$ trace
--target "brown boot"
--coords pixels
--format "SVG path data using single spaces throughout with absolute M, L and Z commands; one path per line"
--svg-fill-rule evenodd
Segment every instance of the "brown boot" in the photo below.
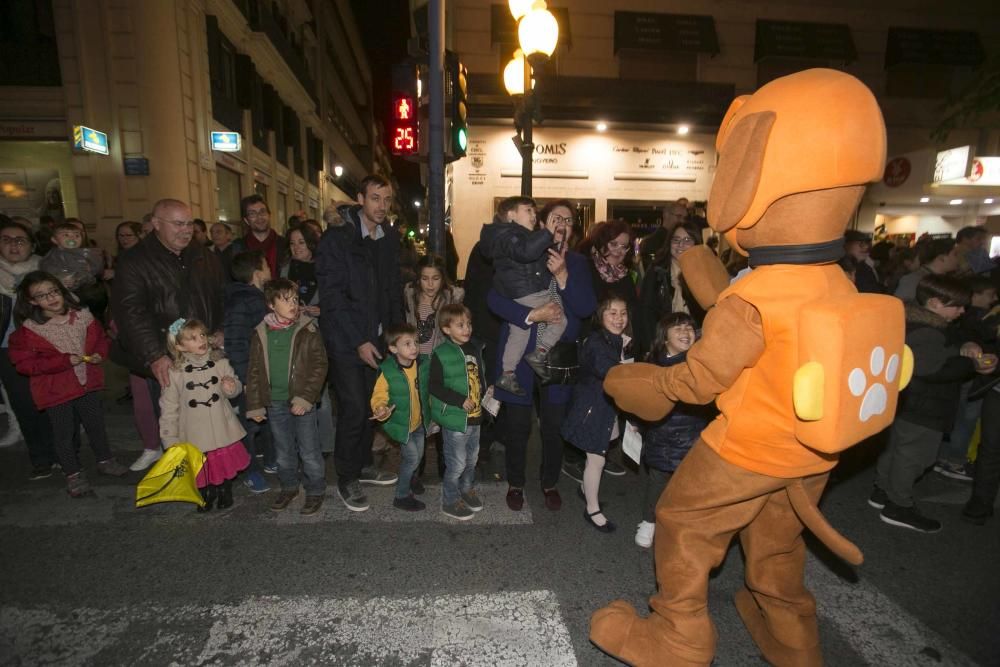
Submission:
M 734 603 L 740 616 L 754 641 L 767 661 L 776 667 L 821 667 L 823 663 L 822 655 L 818 642 L 811 647 L 797 648 L 785 644 L 778 640 L 771 631 L 763 611 L 758 605 L 751 592 L 744 587 L 735 593 Z
M 671 667 L 707 667 L 712 661 L 693 661 L 677 655 L 667 640 L 664 632 L 666 621 L 654 613 L 649 618 L 640 618 L 633 606 L 623 600 L 617 600 L 598 610 L 591 616 L 590 639 L 598 648 L 621 661 L 634 667 L 657 667 L 669 665 Z
M 271 506 L 271 510 L 277 512 L 284 511 L 292 501 L 298 494 L 298 489 L 288 491 L 282 490 Z
M 314 515 L 321 507 L 325 497 L 321 495 L 317 496 L 311 496 L 307 495 L 303 506 L 300 511 L 300 515 Z

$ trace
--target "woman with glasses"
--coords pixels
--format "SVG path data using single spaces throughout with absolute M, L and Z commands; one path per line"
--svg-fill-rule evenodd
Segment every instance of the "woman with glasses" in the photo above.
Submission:
M 630 225 L 624 219 L 596 223 L 576 250 L 590 259 L 591 274 L 597 304 L 612 296 L 620 298 L 627 304 L 630 319 L 634 329 L 641 320 L 635 274 L 632 269 L 634 260 L 633 255 L 634 235 Z
M 670 313 L 682 312 L 691 315 L 695 322 L 695 328 L 700 330 L 705 312 L 693 297 L 684 280 L 678 260 L 682 254 L 694 246 L 702 243 L 701 229 L 693 222 L 682 222 L 673 228 L 663 246 L 655 252 L 652 263 L 642 281 L 639 292 L 640 306 L 643 316 L 637 327 L 641 346 L 648 350 L 652 343 L 657 322 Z

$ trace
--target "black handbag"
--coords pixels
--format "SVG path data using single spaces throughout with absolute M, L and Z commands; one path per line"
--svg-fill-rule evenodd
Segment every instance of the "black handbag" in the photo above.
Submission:
M 546 364 L 547 378 L 540 381 L 541 386 L 560 385 L 571 385 L 576 383 L 579 375 L 579 341 L 559 341 L 549 352 Z

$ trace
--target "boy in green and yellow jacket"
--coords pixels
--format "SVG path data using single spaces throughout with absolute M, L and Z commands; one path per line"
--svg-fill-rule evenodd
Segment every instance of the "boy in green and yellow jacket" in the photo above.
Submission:
M 380 364 L 380 371 L 371 398 L 372 418 L 383 423 L 383 430 L 390 439 L 401 446 L 401 461 L 393 506 L 406 511 L 419 511 L 425 509 L 425 504 L 414 497 L 411 488 L 411 482 L 424 451 L 424 425 L 428 409 L 427 392 L 427 364 L 418 362 L 419 352 L 416 327 L 405 323 L 391 326 L 386 329 L 385 336 L 391 354 Z
M 484 506 L 475 489 L 475 468 L 478 458 L 481 423 L 483 419 L 482 395 L 485 387 L 481 346 L 471 340 L 472 329 L 470 311 L 462 304 L 447 304 L 438 310 L 439 325 L 446 338 L 434 351 L 431 358 L 428 382 L 432 420 L 441 426 L 445 463 L 442 496 L 442 510 L 446 515 L 459 520 L 468 520 Z

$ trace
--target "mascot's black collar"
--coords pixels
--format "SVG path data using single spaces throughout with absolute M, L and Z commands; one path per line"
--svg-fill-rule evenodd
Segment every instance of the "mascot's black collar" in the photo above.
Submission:
M 834 263 L 845 255 L 844 243 L 842 237 L 831 241 L 811 244 L 752 248 L 748 250 L 750 267 L 755 268 L 759 266 L 781 264 L 806 265 L 816 265 Z

